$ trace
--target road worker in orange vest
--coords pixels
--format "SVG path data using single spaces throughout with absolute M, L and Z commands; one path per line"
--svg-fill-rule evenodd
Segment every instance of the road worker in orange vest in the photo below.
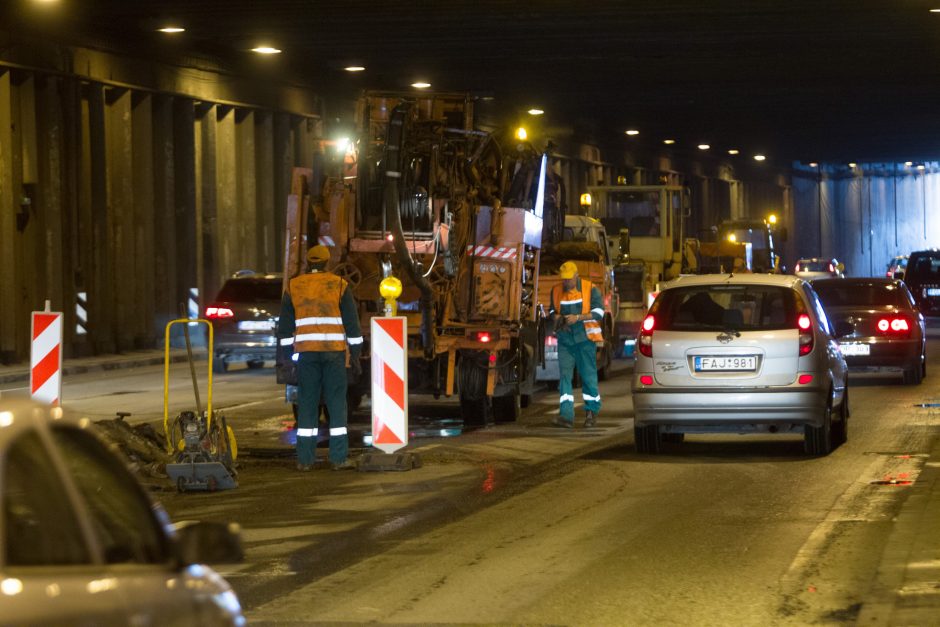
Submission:
M 577 265 L 572 261 L 567 261 L 561 265 L 559 273 L 562 281 L 552 289 L 550 307 L 557 343 L 560 377 L 559 385 L 560 399 L 560 414 L 553 422 L 557 426 L 571 429 L 574 425 L 574 400 L 572 379 L 576 367 L 582 382 L 582 396 L 586 412 L 584 427 L 594 427 L 602 403 L 598 388 L 596 356 L 596 347 L 604 341 L 600 324 L 604 316 L 603 300 L 600 292 L 589 280 L 579 278 Z
M 281 347 L 292 346 L 298 366 L 298 424 L 296 442 L 298 470 L 309 471 L 314 467 L 321 402 L 326 405 L 329 421 L 329 462 L 334 470 L 354 469 L 355 465 L 348 458 L 347 411 L 347 351 L 354 376 L 361 374 L 360 355 L 363 341 L 355 299 L 345 279 L 324 270 L 331 254 L 327 247 L 318 244 L 307 252 L 309 272 L 290 279 L 287 292 L 283 296 L 277 332 Z

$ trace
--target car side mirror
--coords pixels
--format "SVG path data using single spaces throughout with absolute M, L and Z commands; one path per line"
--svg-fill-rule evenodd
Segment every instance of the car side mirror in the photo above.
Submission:
M 181 565 L 202 564 L 224 564 L 241 562 L 244 558 L 244 551 L 242 546 L 240 525 L 233 523 L 226 523 L 195 521 L 182 521 L 172 525 L 176 534 L 175 543 L 177 557 Z
M 844 337 L 852 334 L 855 330 L 854 325 L 844 320 L 836 321 L 834 327 L 835 337 L 838 338 Z

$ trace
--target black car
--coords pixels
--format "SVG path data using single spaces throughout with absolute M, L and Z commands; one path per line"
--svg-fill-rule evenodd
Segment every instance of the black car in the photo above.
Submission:
M 821 279 L 813 282 L 812 287 L 817 292 L 832 326 L 844 321 L 853 327 L 853 333 L 839 338 L 840 347 L 851 372 L 870 375 L 902 377 L 905 384 L 919 384 L 926 374 L 926 344 L 925 319 L 918 309 L 908 287 L 900 280 L 885 278 L 851 278 L 847 279 Z
M 213 302 L 206 307 L 205 317 L 212 322 L 214 329 L 214 350 L 213 371 L 224 373 L 232 362 L 247 362 L 248 368 L 261 368 L 266 361 L 273 361 L 276 356 L 277 343 L 275 332 L 281 306 L 283 277 L 279 274 L 263 274 L 250 271 L 240 271 L 226 281 Z
M 904 280 L 923 314 L 934 316 L 940 315 L 940 250 L 933 249 L 914 252 L 909 255 L 908 263 L 904 276 Z

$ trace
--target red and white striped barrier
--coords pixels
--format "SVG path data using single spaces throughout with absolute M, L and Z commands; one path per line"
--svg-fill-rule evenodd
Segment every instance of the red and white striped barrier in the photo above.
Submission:
M 471 245 L 467 248 L 468 253 L 472 253 L 476 257 L 480 257 L 502 259 L 513 259 L 517 257 L 518 252 L 517 248 L 511 247 L 496 247 L 480 245 L 475 247 Z
M 407 354 L 405 349 L 407 337 L 407 317 L 374 317 L 371 321 L 372 424 L 372 445 L 384 452 L 390 454 L 407 445 L 408 441 L 407 397 L 408 390 L 407 377 Z
M 63 321 L 61 312 L 43 311 L 45 312 L 32 312 L 31 327 L 31 358 L 30 381 L 31 395 L 35 400 L 57 406 L 61 398 L 61 386 Z

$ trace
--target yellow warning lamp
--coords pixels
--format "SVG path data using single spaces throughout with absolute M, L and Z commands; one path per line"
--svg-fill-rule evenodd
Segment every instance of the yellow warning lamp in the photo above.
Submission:
M 527 132 L 525 128 L 524 127 L 520 127 L 516 130 L 515 135 L 515 137 L 519 140 L 526 140 L 527 138 Z
M 774 214 L 770 214 L 768 217 L 768 221 L 771 225 L 775 225 L 777 222 L 777 216 Z
M 400 296 L 402 292 L 402 284 L 400 280 L 393 276 L 389 276 L 382 280 L 379 287 L 380 294 L 385 300 L 385 316 L 395 316 L 397 313 L 397 300 Z
M 580 195 L 580 203 L 581 207 L 586 208 L 590 207 L 592 203 L 592 198 L 590 193 L 584 193 Z
M 729 233 L 727 237 L 727 239 L 728 241 L 733 243 L 736 242 L 736 235 L 733 233 Z

